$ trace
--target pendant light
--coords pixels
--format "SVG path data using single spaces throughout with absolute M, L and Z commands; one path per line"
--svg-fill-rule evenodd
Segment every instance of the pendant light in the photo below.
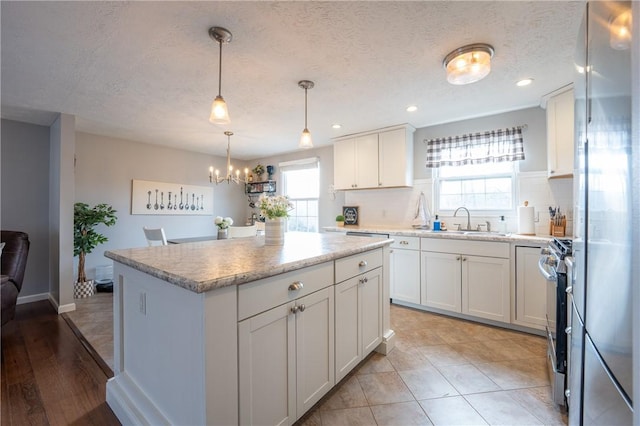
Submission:
M 447 55 L 443 61 L 443 65 L 446 70 L 447 81 L 452 84 L 457 85 L 462 85 L 476 82 L 484 78 L 490 73 L 491 67 L 491 59 L 494 53 L 493 47 L 487 44 L 481 43 L 477 43 L 458 48 Z
M 230 147 L 230 138 L 234 133 L 230 131 L 226 131 L 223 133 L 227 136 L 228 140 L 226 163 L 227 171 L 225 176 L 220 176 L 220 170 L 216 169 L 214 173 L 213 165 L 209 169 L 209 176 L 210 182 L 218 184 L 226 181 L 229 185 L 231 182 L 238 184 L 247 182 L 248 172 L 249 172 L 248 168 L 244 168 L 244 178 L 240 178 L 240 170 L 236 169 L 234 174 L 233 167 L 231 164 Z
M 307 126 L 307 90 L 314 88 L 314 82 L 307 80 L 302 80 L 298 82 L 298 87 L 305 89 L 305 126 L 301 136 L 299 144 L 299 148 L 306 148 L 304 149 L 312 148 L 313 146 L 311 134 Z
M 231 32 L 224 28 L 220 27 L 211 27 L 209 30 L 209 35 L 211 38 L 219 43 L 219 87 L 218 94 L 212 103 L 211 114 L 209 120 L 211 123 L 218 124 L 229 124 L 230 120 L 227 105 L 221 94 L 222 57 L 222 44 L 231 42 L 232 38 Z

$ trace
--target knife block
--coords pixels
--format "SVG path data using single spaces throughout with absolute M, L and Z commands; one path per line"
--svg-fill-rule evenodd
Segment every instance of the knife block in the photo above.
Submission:
M 556 224 L 554 220 L 550 221 L 550 229 L 549 233 L 551 236 L 558 237 L 564 237 L 566 234 L 566 218 L 562 218 L 560 224 Z

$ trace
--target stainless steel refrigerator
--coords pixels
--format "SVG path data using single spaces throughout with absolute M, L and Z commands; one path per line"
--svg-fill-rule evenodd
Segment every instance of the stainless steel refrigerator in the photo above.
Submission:
M 639 149 L 633 137 L 638 131 L 638 120 L 632 109 L 632 100 L 639 95 L 632 90 L 632 51 L 638 48 L 638 40 L 631 37 L 632 2 L 591 1 L 587 4 L 576 51 L 575 106 L 575 125 L 574 230 L 571 301 L 568 387 L 569 423 L 573 425 L 633 425 L 633 288 L 638 285 L 638 277 L 633 273 L 635 248 L 633 235 L 639 231 L 634 226 L 633 203 L 640 195 L 640 188 L 632 184 L 633 151 Z M 637 26 L 640 16 L 633 16 Z

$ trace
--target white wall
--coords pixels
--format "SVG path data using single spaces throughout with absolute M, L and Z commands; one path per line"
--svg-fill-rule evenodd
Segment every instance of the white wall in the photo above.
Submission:
M 25 231 L 29 236 L 30 248 L 23 285 L 19 297 L 49 293 L 49 143 L 49 127 L 8 120 L 1 120 L 1 202 L 0 206 L 1 228 L 5 230 Z
M 100 226 L 97 230 L 108 237 L 109 241 L 87 256 L 87 276 L 94 277 L 95 266 L 112 263 L 102 255 L 106 250 L 146 246 L 147 242 L 142 231 L 143 226 L 164 228 L 167 238 L 191 237 L 216 234 L 212 216 L 131 215 L 131 187 L 133 179 L 206 186 L 214 185 L 213 215 L 229 216 L 239 223 L 243 223 L 246 217 L 244 186 L 233 184 L 210 184 L 208 178 L 209 165 L 224 170 L 226 166 L 226 158 L 179 150 L 147 144 L 78 132 L 76 137 L 75 202 L 84 202 L 92 206 L 99 203 L 108 203 L 116 209 L 118 219 L 116 225 L 111 227 Z M 238 162 L 238 166 L 244 168 L 244 164 Z

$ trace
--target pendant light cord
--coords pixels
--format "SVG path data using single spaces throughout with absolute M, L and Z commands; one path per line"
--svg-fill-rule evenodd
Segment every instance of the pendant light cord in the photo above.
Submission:
M 221 96 L 221 83 L 222 63 L 222 41 L 219 41 L 219 91 L 218 96 Z
M 307 88 L 305 88 L 305 129 L 308 129 L 307 122 Z

